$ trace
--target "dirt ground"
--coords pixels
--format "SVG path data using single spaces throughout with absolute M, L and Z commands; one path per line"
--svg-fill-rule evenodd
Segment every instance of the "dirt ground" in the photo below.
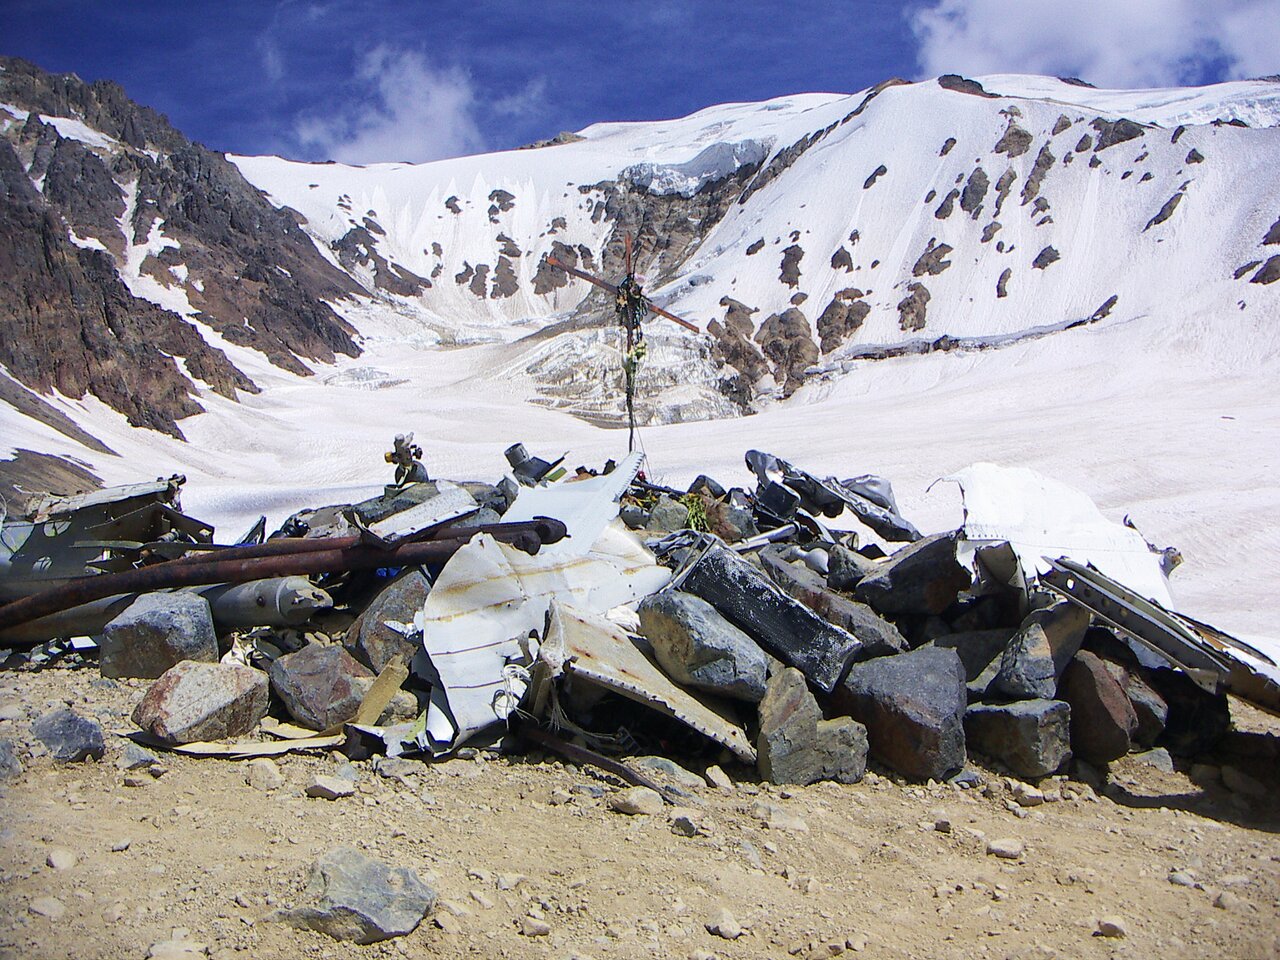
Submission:
M 757 782 L 753 771 L 729 765 L 734 788 L 690 790 L 694 837 L 673 832 L 672 814 L 625 816 L 607 808 L 619 781 L 597 771 L 541 757 L 477 757 L 421 766 L 400 781 L 379 776 L 370 761 L 358 762 L 356 794 L 333 801 L 304 797 L 310 780 L 346 762 L 341 756 L 292 754 L 278 759 L 285 785 L 268 793 L 246 783 L 246 762 L 161 754 L 162 777 L 117 769 L 124 740 L 110 735 L 104 761 L 65 765 L 24 753 L 31 747 L 30 718 L 64 704 L 100 720 L 108 733 L 130 731 L 128 715 L 147 682 L 102 680 L 89 668 L 0 672 L 0 736 L 19 743 L 26 770 L 0 788 L 0 958 L 145 958 L 152 944 L 178 937 L 204 944 L 213 958 L 359 957 L 708 958 L 855 956 L 871 958 L 1254 958 L 1280 956 L 1280 809 L 1273 795 L 1249 799 L 1207 779 L 1206 771 L 1165 773 L 1132 758 L 1114 765 L 1101 791 L 1063 778 L 1041 783 L 1047 802 L 1019 806 L 999 773 L 979 767 L 980 786 L 901 784 L 880 771 L 858 784 L 782 788 Z M 274 908 L 297 903 L 309 862 L 335 845 L 353 845 L 388 864 L 413 866 L 440 895 L 434 913 L 407 937 L 362 948 L 267 919 Z M 1239 727 L 1280 734 L 1278 722 L 1233 702 Z M 722 907 L 732 913 L 744 933 L 728 941 L 705 928 Z M 1015 860 L 987 853 L 989 840 L 1020 839 L 1025 851 Z M 1100 918 L 1118 918 L 1124 937 L 1098 936 Z M 544 920 L 550 932 L 531 937 L 530 916 Z

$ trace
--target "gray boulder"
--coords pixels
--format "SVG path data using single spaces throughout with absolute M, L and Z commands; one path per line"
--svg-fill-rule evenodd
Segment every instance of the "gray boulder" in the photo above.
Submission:
M 1064 600 L 1029 613 L 1005 650 L 992 689 L 1002 696 L 1012 699 L 1052 699 L 1057 692 L 1058 682 L 1071 659 L 1080 648 L 1090 620 L 1088 611 L 1074 603 Z
M 957 562 L 955 554 L 957 534 L 952 532 L 926 537 L 894 553 L 872 573 L 858 581 L 855 592 L 858 597 L 882 614 L 893 616 L 908 614 L 925 616 L 941 614 L 956 600 L 959 592 L 971 586 L 970 572 Z
M 252 731 L 266 714 L 269 704 L 269 682 L 266 674 L 256 669 L 235 664 L 210 664 L 184 660 L 173 667 L 152 684 L 133 711 L 132 719 L 144 731 L 168 743 L 178 744 L 243 736 Z
M 1037 699 L 1004 704 L 977 703 L 968 707 L 964 719 L 968 747 L 1002 762 L 1017 775 L 1027 778 L 1040 778 L 1052 774 L 1071 758 L 1069 705 L 1063 701 Z
M 1132 669 L 1104 659 L 1107 670 L 1122 688 L 1134 709 L 1137 719 L 1137 727 L 1133 737 L 1134 743 L 1146 747 L 1152 747 L 1164 732 L 1169 710 L 1168 703 Z
M 659 664 L 676 681 L 706 691 L 754 703 L 764 696 L 768 670 L 768 658 L 749 636 L 730 623 L 709 603 L 694 595 L 675 591 L 669 591 L 647 597 L 639 606 L 641 631 L 651 644 Z
M 370 944 L 411 933 L 435 905 L 436 893 L 409 867 L 387 867 L 350 847 L 339 847 L 327 852 L 310 866 L 303 903 L 291 908 L 278 911 L 270 916 L 293 926 L 315 930 L 336 939 L 361 944 Z
M 102 676 L 116 678 L 124 677 L 156 679 L 171 667 L 184 660 L 218 662 L 219 652 L 210 606 L 204 597 L 190 592 L 157 592 L 142 594 L 104 627 L 100 643 L 100 669 Z
M 65 763 L 80 762 L 90 758 L 101 760 L 105 753 L 105 739 L 101 726 L 94 720 L 79 716 L 69 709 L 60 709 L 43 714 L 32 723 L 32 733 L 49 751 L 54 760 Z
M 372 677 L 372 673 L 357 661 L 340 646 L 312 643 L 295 652 L 276 659 L 269 668 L 271 686 L 290 714 L 300 724 L 313 730 L 324 730 L 349 720 L 359 707 L 363 695 L 356 679 Z
M 760 552 L 761 564 L 772 581 L 786 593 L 831 623 L 841 628 L 859 640 L 864 645 L 858 655 L 861 660 L 903 652 L 908 646 L 905 639 L 894 625 L 881 617 L 867 605 L 840 595 L 827 588 L 825 578 L 806 566 L 783 559 L 781 548 L 771 547 Z
M 659 497 L 656 503 L 649 512 L 646 528 L 651 531 L 669 532 L 686 528 L 688 523 L 689 511 L 687 506 L 664 494 Z
M 839 544 L 833 544 L 828 551 L 828 563 L 827 586 L 834 590 L 852 592 L 863 578 L 876 572 L 880 566 L 876 561 L 866 558 L 856 551 Z
M 930 641 L 933 646 L 956 650 L 964 666 L 970 702 L 982 700 L 989 685 L 996 675 L 1000 666 L 1003 653 L 1013 635 L 1013 631 L 1008 629 L 976 630 L 945 634 Z
M 411 623 L 416 613 L 421 609 L 430 590 L 430 585 L 421 571 L 415 568 L 399 578 L 382 590 L 368 605 L 347 630 L 345 645 L 354 657 L 377 673 L 397 654 L 402 655 L 407 663 L 420 648 L 420 644 L 407 638 L 401 633 L 387 626 L 385 622 Z
M 23 768 L 16 744 L 12 739 L 0 739 L 0 781 L 8 781 L 16 779 L 23 773 Z
M 850 716 L 867 727 L 872 756 L 906 776 L 917 779 L 943 780 L 963 768 L 966 758 L 963 718 L 967 703 L 964 666 L 954 650 L 932 647 L 924 647 L 910 652 L 854 664 L 833 698 L 834 710 Z
M 844 783 L 856 783 L 865 775 L 868 747 L 867 730 L 863 725 L 847 717 L 824 721 L 817 703 L 802 674 L 794 668 L 784 668 L 769 680 L 766 694 L 759 707 L 760 731 L 757 742 L 758 765 L 762 777 L 769 782 L 804 785 L 823 780 L 834 780 Z
M 1093 653 L 1082 650 L 1077 653 L 1064 672 L 1060 686 L 1060 697 L 1069 703 L 1071 708 L 1070 723 L 1072 749 L 1076 755 L 1091 763 L 1105 763 L 1126 755 L 1131 748 L 1133 735 L 1137 732 L 1137 716 L 1123 689 L 1109 673 L 1103 661 Z

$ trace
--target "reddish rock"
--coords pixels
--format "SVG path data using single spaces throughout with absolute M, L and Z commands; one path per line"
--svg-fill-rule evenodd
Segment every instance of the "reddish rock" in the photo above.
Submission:
M 1138 717 L 1123 689 L 1109 673 L 1103 661 L 1093 653 L 1080 650 L 1066 668 L 1059 689 L 1059 697 L 1070 705 L 1071 712 L 1070 723 L 1072 750 L 1074 754 L 1092 763 L 1105 763 L 1128 754 L 1138 726 Z
M 374 675 L 348 654 L 341 646 L 311 644 L 294 653 L 278 658 L 270 666 L 270 684 L 295 720 L 302 725 L 317 730 L 323 730 L 350 719 L 359 707 L 362 697 L 362 689 L 355 681 L 359 678 L 368 678 Z
M 232 664 L 183 661 L 166 671 L 148 690 L 133 712 L 132 719 L 144 731 L 171 744 L 178 744 L 242 736 L 252 731 L 266 714 L 269 703 L 269 682 L 266 674 L 253 668 Z

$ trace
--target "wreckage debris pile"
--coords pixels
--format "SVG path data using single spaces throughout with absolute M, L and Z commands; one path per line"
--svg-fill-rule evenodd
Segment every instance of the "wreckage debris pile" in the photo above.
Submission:
M 211 529 L 181 514 L 176 497 L 182 478 L 44 504 L 5 541 L 25 544 L 3 560 L 0 642 L 15 646 L 9 665 L 38 665 L 61 651 L 90 657 L 92 645 L 65 638 L 93 636 L 103 676 L 155 679 L 131 714 L 146 744 L 239 758 L 306 749 L 339 749 L 355 760 L 374 754 L 445 759 L 463 747 L 548 748 L 623 776 L 637 786 L 616 798 L 615 809 L 671 799 L 624 761 L 627 754 L 677 754 L 723 779 L 722 765 L 773 783 L 858 782 L 871 760 L 912 781 L 965 779 L 972 758 L 1030 781 L 1067 771 L 1097 781 L 1111 760 L 1156 748 L 1189 760 L 1234 748 L 1226 689 L 1254 691 L 1255 703 L 1276 710 L 1274 674 L 1197 670 L 1106 622 L 1068 589 L 1048 590 L 1016 543 L 966 528 L 925 536 L 901 516 L 888 483 L 879 478 L 820 479 L 766 453 L 746 454 L 755 485 L 729 489 L 702 475 L 685 492 L 647 483 L 638 456 L 553 483 L 521 447 L 520 469 L 497 485 L 427 480 L 425 470 L 398 462 L 397 482 L 373 500 L 301 512 L 267 540 L 262 522 L 235 546 L 214 548 Z M 414 877 L 401 880 L 408 903 L 363 907 L 335 926 L 322 910 L 299 907 L 281 918 L 364 943 L 412 929 L 434 898 Z M 103 756 L 103 734 L 96 724 L 65 710 L 39 718 L 32 732 L 60 762 Z M 237 582 L 84 597 L 108 573 L 189 576 L 193 566 L 242 564 Z M 315 868 L 315 897 L 333 899 L 361 871 L 387 870 L 347 850 Z M 293 569 L 338 552 L 308 575 L 257 576 L 285 556 Z M 21 759 L 8 742 L 0 744 L 0 767 L 21 771 Z M 329 778 L 311 796 L 342 797 L 342 778 Z M 961 478 L 977 492 L 976 477 L 1010 478 L 987 465 Z M 71 534 L 52 548 L 43 542 L 54 519 Z M 1164 579 L 1168 554 L 1141 546 Z M 256 760 L 251 776 L 280 776 L 271 764 Z M 50 588 L 72 599 L 50 614 Z M 1192 630 L 1176 616 L 1166 631 Z M 42 615 L 22 618 L 19 600 Z

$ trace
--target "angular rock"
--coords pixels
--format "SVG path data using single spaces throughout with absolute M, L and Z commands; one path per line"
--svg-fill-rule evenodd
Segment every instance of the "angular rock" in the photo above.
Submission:
M 749 635 L 766 651 L 788 665 L 798 668 L 815 687 L 828 693 L 834 689 L 861 648 L 860 642 L 845 631 L 829 623 L 773 585 L 760 570 L 719 542 L 714 543 L 685 573 L 683 589 L 708 601 L 729 621 Z
M 782 590 L 829 622 L 843 629 L 861 642 L 864 647 L 858 656 L 863 659 L 899 653 L 907 649 L 907 642 L 895 626 L 882 618 L 866 605 L 842 596 L 827 589 L 825 578 L 808 567 L 783 560 L 780 548 L 772 547 L 761 551 L 760 556 L 762 565 L 769 576 Z
M 872 755 L 909 778 L 943 780 L 963 767 L 966 759 L 963 718 L 967 703 L 964 667 L 956 651 L 926 646 L 914 651 L 855 664 L 833 698 L 834 711 L 847 714 L 867 727 Z
M 905 614 L 928 615 L 940 614 L 955 601 L 959 592 L 969 587 L 971 580 L 969 572 L 956 561 L 955 550 L 957 534 L 952 532 L 926 537 L 896 552 L 873 573 L 863 578 L 856 587 L 856 595 L 880 613 L 892 616 Z
M 243 736 L 253 730 L 265 715 L 269 704 L 269 683 L 267 674 L 252 668 L 235 664 L 210 664 L 184 660 L 170 669 L 151 686 L 133 711 L 132 720 L 144 731 L 170 744 L 178 744 Z
M 765 695 L 769 659 L 751 638 L 728 621 L 708 602 L 693 594 L 669 591 L 647 597 L 639 606 L 641 631 L 652 645 L 659 663 L 676 681 L 710 692 L 755 703 Z
M 1012 838 L 998 838 L 987 842 L 986 853 L 1001 859 L 1019 859 L 1024 854 L 1025 844 L 1020 839 Z
M 868 748 L 867 730 L 863 725 L 849 718 L 823 720 L 816 700 L 809 690 L 802 674 L 794 668 L 785 668 L 772 677 L 759 708 L 758 764 L 762 777 L 769 782 L 805 785 L 824 780 L 852 783 L 859 782 L 865 773 Z
M 117 769 L 131 771 L 149 767 L 160 762 L 156 754 L 131 741 L 127 741 L 124 745 L 120 755 L 115 762 Z
M 689 511 L 687 506 L 664 494 L 659 497 L 657 502 L 650 511 L 649 518 L 646 524 L 647 529 L 665 532 L 669 532 L 684 529 L 688 525 Z
M 276 790 L 283 786 L 284 778 L 275 762 L 269 758 L 260 757 L 250 760 L 246 766 L 245 780 L 248 785 L 262 792 L 268 792 Z
M 1059 689 L 1059 696 L 1070 704 L 1071 743 L 1074 754 L 1092 763 L 1105 763 L 1128 754 L 1137 725 L 1137 716 L 1122 688 L 1111 676 L 1102 660 L 1090 651 L 1078 651 L 1064 672 Z
M 100 642 L 100 670 L 103 677 L 157 678 L 174 665 L 185 660 L 214 663 L 219 660 L 219 650 L 209 603 L 203 596 L 187 592 L 156 592 L 142 594 L 105 626 Z
M 1053 700 L 1037 699 L 1002 705 L 981 703 L 971 705 L 965 713 L 964 724 L 968 747 L 1000 761 L 1021 777 L 1040 778 L 1054 773 L 1071 757 L 1070 736 L 1070 709 L 1067 703 Z
M 339 847 L 327 852 L 310 866 L 303 904 L 271 915 L 293 926 L 316 930 L 339 940 L 369 944 L 408 934 L 414 930 L 435 904 L 436 894 L 411 868 L 389 867 L 349 847 Z
M 1057 694 L 1058 682 L 1071 659 L 1079 649 L 1089 625 L 1090 614 L 1077 604 L 1064 600 L 1047 607 L 1032 611 L 1006 647 L 992 689 L 1001 695 L 1013 699 L 1051 699 Z
M 1164 732 L 1169 709 L 1163 698 L 1132 669 L 1104 660 L 1105 665 L 1113 677 L 1122 687 L 1136 713 L 1138 725 L 1133 738 L 1135 744 L 1147 747 L 1153 746 Z
M 83 761 L 89 758 L 101 760 L 105 753 L 105 740 L 101 726 L 94 720 L 81 717 L 68 709 L 60 709 L 43 714 L 32 723 L 32 733 L 49 751 L 54 760 L 66 763 Z
M 707 786 L 704 778 L 686 769 L 668 758 L 660 756 L 644 756 L 631 759 L 629 762 L 632 767 L 638 767 L 645 771 L 654 771 L 659 774 L 659 779 L 665 779 L 673 782 L 686 790 L 698 790 Z
M 373 675 L 340 646 L 313 643 L 275 660 L 269 670 L 271 687 L 284 704 L 291 716 L 300 724 L 313 730 L 323 730 L 349 720 L 360 706 L 362 694 L 355 682 L 356 678 L 368 678 Z
M 308 797 L 329 800 L 334 800 L 353 795 L 355 791 L 355 786 L 352 780 L 340 776 L 328 775 L 319 775 L 307 786 L 304 792 Z
M 16 744 L 12 739 L 0 739 L 0 781 L 9 781 L 17 779 L 23 772 L 23 768 Z
M 415 568 L 394 581 L 376 596 L 347 630 L 345 644 L 352 655 L 375 672 L 380 672 L 396 654 L 403 655 L 407 664 L 421 646 L 388 626 L 385 622 L 411 623 L 416 612 L 420 610 L 431 587 L 425 576 Z
M 1000 660 L 1014 633 L 1007 629 L 971 630 L 947 634 L 934 638 L 931 642 L 933 646 L 956 650 L 964 667 L 967 681 L 971 683 L 983 675 L 996 662 L 993 671 L 998 669 Z
M 876 562 L 863 556 L 856 551 L 839 544 L 833 544 L 828 551 L 828 564 L 827 585 L 830 589 L 849 592 L 853 591 L 860 580 L 876 571 L 880 567 Z

